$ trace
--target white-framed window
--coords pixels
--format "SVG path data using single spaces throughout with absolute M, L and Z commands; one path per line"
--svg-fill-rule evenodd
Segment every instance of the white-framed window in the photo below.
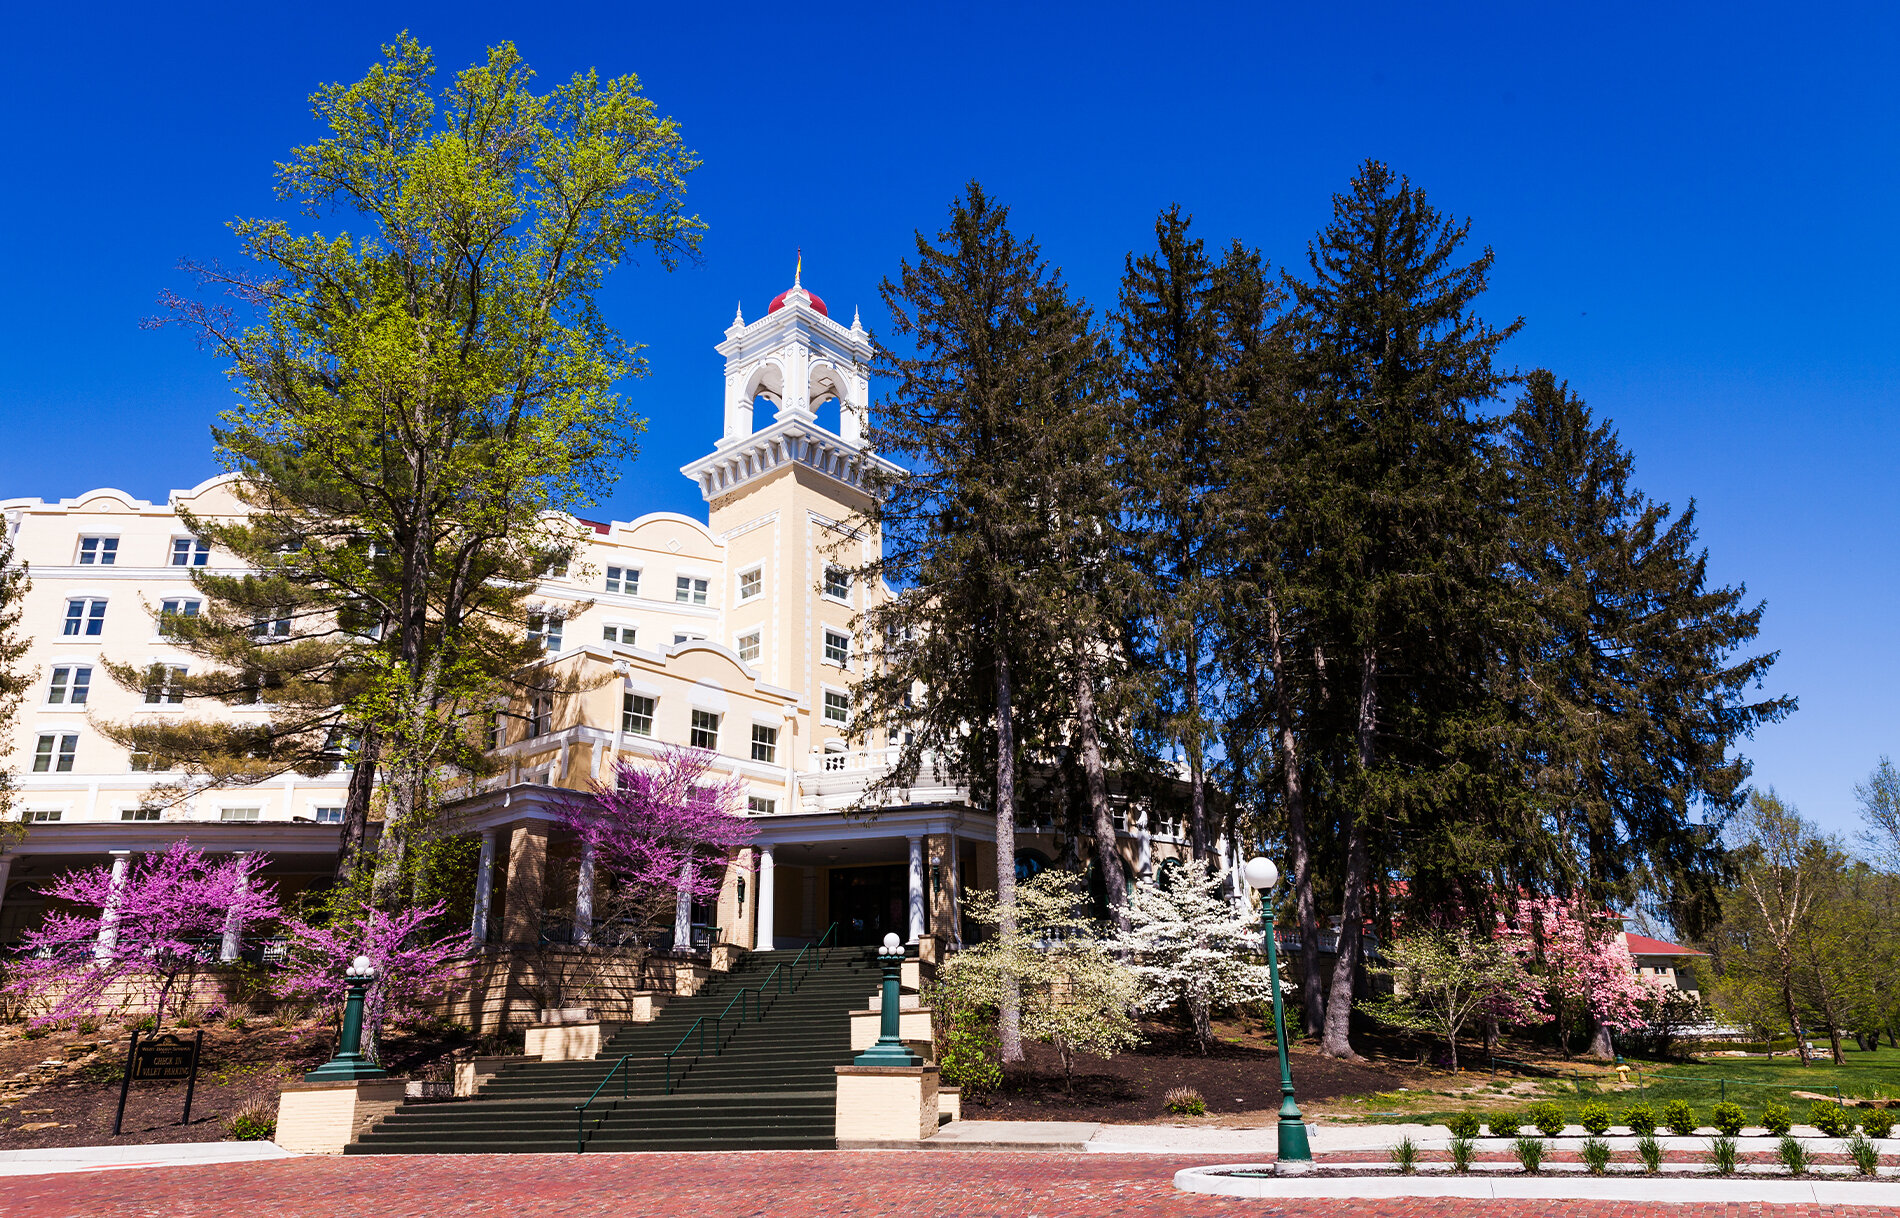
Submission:
M 76 732 L 51 732 L 38 734 L 31 772 L 40 773 L 56 772 L 60 773 L 71 772 L 74 767 L 79 736 Z
M 709 579 L 680 574 L 676 579 L 676 602 L 703 606 L 707 604 Z
M 160 820 L 160 809 L 153 807 L 141 807 L 121 810 L 121 822 L 155 822 Z
M 849 600 L 851 588 L 851 577 L 848 572 L 835 566 L 827 566 L 824 571 L 823 584 L 823 592 L 825 596 L 839 600 Z
M 656 702 L 656 698 L 628 692 L 623 695 L 622 730 L 626 733 L 648 737 L 652 736 Z
M 528 636 L 530 640 L 541 642 L 547 654 L 557 653 L 561 650 L 564 619 L 561 615 L 531 615 L 528 620 Z
M 605 641 L 630 646 L 636 642 L 636 627 L 631 625 L 613 624 L 603 625 L 602 636 Z
M 695 641 L 703 641 L 707 637 L 703 634 L 688 632 L 676 632 L 673 637 L 674 645 Z
M 606 569 L 605 590 L 637 596 L 639 591 L 640 568 L 609 566 Z
M 689 744 L 693 747 L 716 751 L 718 747 L 720 717 L 717 713 L 695 709 L 691 713 Z
M 769 763 L 775 762 L 779 729 L 773 726 L 753 724 L 751 734 L 751 760 Z
M 181 679 L 187 671 L 185 666 L 175 665 L 155 665 L 148 674 L 144 690 L 144 702 L 148 705 L 180 705 L 183 701 Z
M 220 821 L 235 822 L 256 821 L 260 819 L 261 808 L 253 806 L 248 807 L 225 807 L 220 809 Z
M 754 796 L 749 796 L 747 800 L 748 813 L 763 815 L 771 815 L 776 813 L 776 799 Z
M 31 823 L 40 823 L 57 822 L 62 819 L 62 809 L 29 809 L 22 812 L 22 820 Z
M 48 705 L 84 706 L 88 701 L 92 670 L 90 666 L 80 665 L 59 665 L 52 669 L 46 701 Z
M 290 633 L 291 621 L 288 616 L 273 616 L 254 620 L 251 634 L 257 638 L 281 638 L 288 637 Z
M 738 637 L 736 651 L 741 660 L 748 663 L 756 663 L 760 657 L 762 632 L 759 628 Z
M 173 538 L 169 564 L 176 567 L 207 566 L 211 546 L 207 541 L 187 536 Z
M 527 739 L 534 739 L 548 734 L 551 724 L 551 699 L 546 696 L 537 696 L 530 699 L 530 708 L 525 735 Z
M 569 561 L 565 558 L 555 558 L 550 561 L 544 572 L 545 576 L 549 578 L 564 578 L 568 575 Z
M 157 624 L 157 634 L 163 637 L 175 634 L 173 623 L 178 618 L 199 616 L 201 603 L 198 599 L 178 597 L 162 599 Z
M 741 602 L 749 601 L 762 595 L 763 590 L 762 567 L 756 566 L 740 573 L 738 579 L 739 598 Z
M 848 693 L 836 690 L 826 689 L 823 694 L 823 720 L 827 723 L 846 726 L 850 720 L 851 699 Z
M 851 640 L 847 634 L 827 628 L 824 632 L 823 655 L 825 662 L 847 667 L 849 662 Z
M 79 539 L 78 565 L 115 565 L 119 541 L 118 537 L 98 536 L 84 536 Z
M 173 767 L 169 760 L 140 749 L 133 749 L 130 754 L 130 769 L 134 772 L 167 772 Z
M 314 807 L 313 813 L 316 823 L 323 824 L 342 824 L 344 809 L 340 806 Z
M 75 598 L 67 601 L 62 633 L 66 636 L 98 636 L 102 634 L 107 601 L 102 598 Z

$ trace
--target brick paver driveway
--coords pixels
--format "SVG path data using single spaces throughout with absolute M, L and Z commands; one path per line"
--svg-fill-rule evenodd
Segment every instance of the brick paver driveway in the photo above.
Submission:
M 519 1218 L 582 1218 L 593 1215 L 721 1218 L 862 1215 L 1136 1215 L 1267 1214 L 1298 1218 L 1452 1218 L 1543 1218 L 1559 1205 L 1565 1218 L 1810 1218 L 1893 1213 L 1846 1207 L 1424 1200 L 1268 1202 L 1189 1195 L 1172 1189 L 1171 1175 L 1193 1161 L 1166 1156 L 1056 1155 L 940 1151 L 875 1153 L 769 1152 L 729 1155 L 460 1156 L 308 1158 L 239 1164 L 0 1178 L 0 1215 L 167 1218 L 220 1214 L 246 1218 L 321 1215 L 342 1218 L 435 1218 L 491 1214 Z

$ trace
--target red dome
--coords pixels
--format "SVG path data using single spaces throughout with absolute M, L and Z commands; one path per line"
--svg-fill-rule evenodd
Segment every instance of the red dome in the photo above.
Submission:
M 828 308 L 822 299 L 802 287 L 797 290 L 805 291 L 810 298 L 811 307 L 819 313 L 828 317 Z M 772 299 L 767 310 L 768 314 L 777 311 L 783 307 L 792 289 L 788 289 Z

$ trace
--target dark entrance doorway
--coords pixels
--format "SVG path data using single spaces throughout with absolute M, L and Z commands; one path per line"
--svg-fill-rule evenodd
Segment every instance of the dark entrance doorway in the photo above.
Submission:
M 905 865 L 831 868 L 829 883 L 829 917 L 838 924 L 839 942 L 846 945 L 873 945 L 881 943 L 886 933 L 895 932 L 902 938 L 907 934 L 908 871 Z

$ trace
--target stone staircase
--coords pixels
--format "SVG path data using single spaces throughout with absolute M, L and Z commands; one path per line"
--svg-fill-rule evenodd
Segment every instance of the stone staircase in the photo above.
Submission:
M 601 1089 L 580 1120 L 585 1150 L 648 1151 L 832 1148 L 835 1144 L 836 1066 L 851 1062 L 849 1012 L 867 1007 L 880 978 L 873 948 L 833 948 L 809 971 L 801 963 L 796 989 L 765 994 L 763 1019 L 752 1018 L 753 995 L 743 999 L 749 1014 L 740 1024 L 737 1005 L 727 1017 L 724 1050 L 714 1055 L 713 1021 L 740 990 L 760 987 L 776 965 L 788 973 L 796 951 L 751 952 L 730 972 L 716 975 L 692 998 L 676 999 L 651 1023 L 623 1025 L 593 1061 L 506 1064 L 471 1099 L 405 1104 L 348 1147 L 347 1153 L 445 1153 L 576 1152 L 577 1106 Z M 694 1061 L 698 1035 L 673 1059 L 673 1090 L 666 1095 L 666 1055 L 703 1015 L 706 1019 L 706 1054 Z

